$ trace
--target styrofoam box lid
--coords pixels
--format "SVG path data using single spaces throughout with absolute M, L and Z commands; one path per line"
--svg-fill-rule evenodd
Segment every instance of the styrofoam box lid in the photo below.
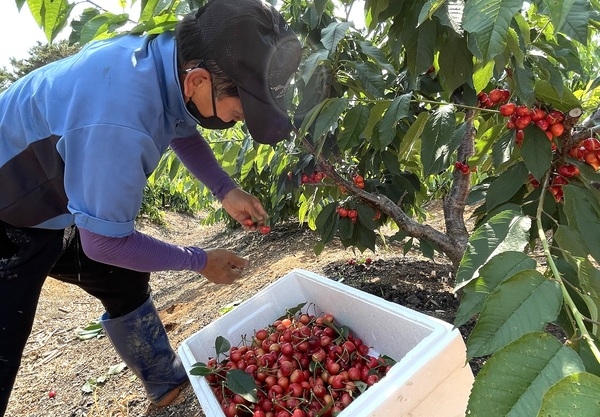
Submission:
M 290 272 L 182 342 L 178 352 L 187 371 L 197 362 L 207 362 L 209 358 L 215 356 L 215 339 L 219 336 L 225 337 L 233 346 L 238 345 L 244 336 L 251 338 L 255 330 L 265 327 L 285 314 L 285 310 L 306 302 L 310 313 L 317 314 L 323 312 L 332 314 L 338 324 L 347 326 L 353 334 L 372 347 L 372 352 L 386 355 L 398 361 L 381 381 L 368 389 L 352 402 L 338 417 L 365 415 L 383 401 L 404 384 L 432 357 L 454 340 L 457 331 L 448 323 L 305 270 L 295 269 Z M 204 377 L 190 376 L 191 384 L 207 417 L 225 417 L 219 404 Z

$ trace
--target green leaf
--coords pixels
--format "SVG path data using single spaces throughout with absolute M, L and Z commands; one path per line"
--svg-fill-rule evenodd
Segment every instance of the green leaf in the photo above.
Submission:
M 377 229 L 379 225 L 375 219 L 374 221 L 375 211 L 372 207 L 362 204 L 357 204 L 356 208 L 358 212 L 358 218 L 361 223 L 367 228 L 373 230 Z
M 347 217 L 339 220 L 338 225 L 338 237 L 339 235 L 340 240 L 344 241 L 352 238 L 354 231 L 354 225 Z
M 453 137 L 456 122 L 455 109 L 453 105 L 443 105 L 428 119 L 422 134 L 421 154 L 421 158 L 423 166 L 424 175 L 427 176 L 440 172 L 447 166 L 443 163 L 444 158 L 448 156 L 448 147 Z
M 325 206 L 318 215 L 316 220 L 316 224 L 317 230 L 321 237 L 321 243 L 325 244 L 332 241 L 335 236 L 337 229 L 339 218 L 335 213 L 338 204 L 336 201 Z
M 101 337 L 103 333 L 103 327 L 99 321 L 93 321 L 88 324 L 85 328 L 77 330 L 77 335 L 78 339 L 83 340 L 87 340 Z
M 529 67 L 516 67 L 513 71 L 513 79 L 515 87 L 514 86 L 513 92 L 519 97 L 523 103 L 528 106 L 532 106 L 536 100 L 534 89 L 535 83 L 535 79 L 534 75 L 532 71 Z
M 527 168 L 539 182 L 552 164 L 552 155 L 551 144 L 544 132 L 536 126 L 528 126 L 524 131 L 525 137 L 521 149 L 521 154 L 524 162 Z
M 526 270 L 518 272 L 510 278 L 503 282 L 487 297 L 477 323 L 468 339 L 467 346 L 467 356 L 470 358 L 487 355 L 495 352 L 528 332 L 541 331 L 547 323 L 556 319 L 562 305 L 562 294 L 558 282 L 547 279 L 536 270 Z
M 419 15 L 418 26 L 426 20 L 430 20 L 434 14 L 445 2 L 445 0 L 428 0 L 422 8 Z
M 475 91 L 480 91 L 484 90 L 489 83 L 490 79 L 493 77 L 495 65 L 495 61 L 490 61 L 484 64 L 478 61 L 474 67 L 473 77 L 473 87 Z
M 253 376 L 242 370 L 235 369 L 227 371 L 226 376 L 226 384 L 229 389 L 236 394 L 240 395 L 241 397 L 250 402 L 254 403 L 258 402 L 257 390 L 257 386 Z
M 316 139 L 321 137 L 327 133 L 331 127 L 336 126 L 338 123 L 340 115 L 345 111 L 348 105 L 348 100 L 345 98 L 338 98 L 334 99 L 328 99 L 318 115 L 315 121 L 313 136 Z
M 307 302 L 302 302 L 293 307 L 287 308 L 286 309 L 286 316 L 285 316 L 281 318 L 291 317 L 302 311 L 302 309 L 306 306 Z
M 581 102 L 576 97 L 571 90 L 561 84 L 562 94 L 559 94 L 555 87 L 549 81 L 543 80 L 537 80 L 535 84 L 535 96 L 541 101 L 549 105 L 553 108 L 564 112 L 568 111 L 575 107 L 581 107 Z
M 428 20 L 417 26 L 417 38 L 416 49 L 407 48 L 407 53 L 409 64 L 409 68 L 414 75 L 421 74 L 428 70 L 433 64 L 436 46 L 436 34 L 438 26 L 434 20 Z M 411 58 L 410 60 L 411 50 L 415 53 L 413 65 L 410 65 Z
M 403 138 L 398 151 L 398 160 L 402 161 L 409 158 L 414 149 L 419 149 L 420 138 L 429 118 L 429 112 L 421 112 L 410 126 Z
M 335 51 L 339 42 L 344 38 L 346 33 L 351 26 L 351 23 L 347 22 L 338 22 L 334 21 L 321 31 L 321 42 L 327 50 L 331 53 Z
M 583 239 L 590 255 L 598 262 L 600 261 L 600 204 L 595 194 L 599 194 L 597 190 L 591 190 L 571 185 L 563 186 L 564 196 L 564 209 L 569 225 L 577 230 Z
M 382 150 L 391 144 L 396 135 L 396 126 L 400 120 L 408 116 L 409 112 L 411 98 L 412 94 L 408 93 L 395 98 L 391 104 L 387 109 L 379 125 L 379 130 L 380 134 L 379 139 Z
M 497 168 L 511 159 L 513 144 L 514 132 L 510 130 L 506 130 L 493 142 L 492 153 L 492 158 L 494 167 Z
M 475 140 L 475 154 L 469 158 L 469 166 L 478 166 L 480 165 L 489 158 L 489 151 L 494 147 L 496 143 L 502 140 L 502 133 L 510 132 L 512 138 L 514 132 L 506 129 L 505 124 L 494 124 L 489 128 L 485 125 L 479 127 L 478 129 L 484 133 L 477 133 Z
M 81 31 L 80 40 L 80 44 L 85 44 L 95 39 L 104 38 L 109 37 L 109 33 L 111 30 L 112 26 L 121 26 L 128 22 L 128 14 L 122 14 L 102 13 L 89 20 L 84 26 Z
M 364 89 L 364 93 L 373 98 L 383 97 L 385 90 L 387 86 L 382 76 L 379 68 L 368 62 L 362 63 L 352 63 L 358 74 L 358 80 Z
M 458 327 L 464 324 L 474 316 L 480 312 L 488 295 L 497 288 L 500 284 L 520 271 L 535 269 L 536 261 L 522 252 L 508 251 L 499 254 L 491 258 L 480 270 L 479 277 L 473 280 L 464 287 L 459 308 L 453 326 Z
M 215 341 L 215 345 L 216 357 L 220 354 L 226 353 L 230 348 L 231 347 L 230 343 L 227 339 L 222 336 L 218 336 Z
M 516 30 L 512 28 L 509 28 L 507 39 L 507 49 L 513 56 L 513 60 L 515 61 L 516 67 L 523 67 L 524 63 L 525 57 L 524 51 L 521 49 L 520 38 L 524 32 L 527 33 L 529 28 L 524 28 L 517 34 Z M 517 25 L 527 25 L 526 19 L 519 18 L 519 15 L 516 16 Z
M 385 56 L 381 50 L 369 42 L 360 40 L 357 42 L 361 51 L 370 58 L 377 64 L 387 71 L 391 74 L 396 74 L 396 70 L 387 60 Z
M 553 238 L 557 245 L 561 248 L 568 251 L 572 256 L 581 257 L 586 257 L 589 253 L 581 235 L 577 229 L 560 223 L 557 229 L 553 236 Z
M 592 322 L 591 326 L 592 332 L 596 336 L 600 333 L 598 323 L 600 316 L 600 272 L 589 260 L 585 258 L 577 258 L 569 261 L 577 268 L 577 277 L 579 281 L 579 286 L 578 293 L 585 303 L 589 311 L 589 318 Z
M 529 232 L 531 225 L 531 219 L 521 213 L 514 210 L 507 210 L 494 215 L 490 220 L 478 227 L 470 238 L 464 255 L 460 263 L 456 279 L 455 290 L 460 289 L 470 281 L 478 276 L 479 269 L 491 258 L 500 253 L 508 251 L 521 251 L 525 248 L 529 241 Z
M 244 301 L 242 300 L 236 300 L 232 302 L 227 304 L 224 306 L 218 309 L 219 314 L 223 315 L 233 310 Z
M 598 401 L 598 392 L 600 392 L 600 377 L 589 373 L 581 372 L 566 376 L 547 390 L 542 399 L 542 404 L 537 417 L 596 417 L 600 415 L 600 401 Z
M 390 102 L 386 100 L 382 100 L 376 102 L 370 109 L 368 121 L 363 133 L 369 140 L 372 136 L 374 127 L 381 119 L 384 113 L 389 106 Z
M 571 375 L 584 371 L 584 367 L 578 355 L 571 349 L 563 345 L 552 335 L 540 332 L 527 334 L 507 346 L 488 359 L 476 377 L 468 403 L 467 412 L 468 417 L 509 417 L 536 416 L 541 405 L 544 393 L 553 385 L 567 375 Z M 562 413 L 555 416 L 562 417 Z
M 110 367 L 109 368 L 107 372 L 108 375 L 115 375 L 121 373 L 127 366 L 124 361 Z
M 468 32 L 475 37 L 478 49 L 482 56 L 483 61 L 487 62 L 503 52 L 505 48 L 507 34 L 509 27 L 514 15 L 518 13 L 523 6 L 522 0 L 469 0 L 465 5 L 463 24 L 464 30 Z
M 564 0 L 560 1 L 542 0 L 546 6 L 553 24 L 555 33 L 560 32 L 577 41 L 584 45 L 587 45 L 588 33 L 588 24 L 590 16 L 590 0 Z
M 489 211 L 500 205 L 509 201 L 523 185 L 527 179 L 529 171 L 523 163 L 517 163 L 492 181 L 488 189 L 486 196 L 486 209 Z
M 456 36 L 448 36 L 445 40 L 439 52 L 439 66 L 445 70 L 439 72 L 440 79 L 445 91 L 451 92 L 465 83 L 469 82 L 474 73 L 473 58 L 464 37 Z M 490 76 L 485 81 L 484 87 L 489 82 Z
M 212 373 L 212 369 L 208 368 L 206 364 L 201 362 L 196 362 L 198 363 L 193 364 L 189 372 L 191 375 L 198 376 L 206 376 Z
M 316 69 L 320 64 L 324 62 L 328 62 L 328 51 L 324 49 L 319 49 L 304 60 L 304 64 L 301 70 L 301 76 L 306 86 L 308 84 Z
M 27 4 L 33 17 L 38 25 L 44 29 L 44 32 L 48 42 L 52 42 L 65 26 L 68 18 L 74 6 L 66 0 L 27 0 Z
M 364 105 L 357 105 L 349 110 L 346 114 L 342 123 L 341 132 L 338 137 L 338 146 L 342 151 L 353 147 L 359 145 L 360 136 L 366 127 L 369 117 L 369 108 Z
M 354 235 L 357 235 L 357 240 L 356 245 L 360 250 L 369 249 L 375 252 L 375 245 L 377 236 L 374 231 L 366 228 L 361 222 L 357 222 L 354 226 Z

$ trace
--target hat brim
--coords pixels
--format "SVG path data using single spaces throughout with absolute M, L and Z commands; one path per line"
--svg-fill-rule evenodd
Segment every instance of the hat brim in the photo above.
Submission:
M 279 142 L 289 138 L 291 132 L 293 127 L 287 114 L 282 112 L 282 107 L 277 104 L 272 104 L 266 103 L 258 99 L 252 94 L 238 86 L 238 91 L 244 114 L 245 123 L 253 139 L 260 143 L 273 145 Z

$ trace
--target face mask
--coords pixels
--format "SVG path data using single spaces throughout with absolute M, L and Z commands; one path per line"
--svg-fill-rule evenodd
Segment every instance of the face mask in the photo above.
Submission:
M 191 98 L 190 98 L 186 104 L 187 109 L 193 117 L 197 120 L 198 124 L 204 128 L 209 129 L 221 130 L 229 128 L 235 125 L 236 122 L 234 121 L 225 122 L 217 116 L 216 105 L 212 83 L 212 74 L 211 77 L 211 96 L 213 111 L 213 116 L 207 117 L 203 117 L 199 111 L 196 105 Z M 200 61 L 195 67 L 186 71 L 188 72 L 196 68 L 204 66 L 204 61 Z
M 216 116 L 216 111 L 215 104 L 213 98 L 213 116 L 207 117 L 202 116 L 194 102 L 190 99 L 186 104 L 187 109 L 193 117 L 197 120 L 198 124 L 204 128 L 209 129 L 221 130 L 229 128 L 235 125 L 235 121 L 226 122 Z

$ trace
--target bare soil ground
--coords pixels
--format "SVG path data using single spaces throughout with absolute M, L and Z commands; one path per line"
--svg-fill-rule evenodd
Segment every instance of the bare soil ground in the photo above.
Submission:
M 276 225 L 269 235 L 226 230 L 223 225 L 201 226 L 197 218 L 167 212 L 165 228 L 144 222 L 137 227 L 147 233 L 174 243 L 233 249 L 252 261 L 241 280 L 230 286 L 214 285 L 198 274 L 187 272 L 167 272 L 154 274 L 152 278 L 153 297 L 174 348 L 220 315 L 219 310 L 231 303 L 246 299 L 295 268 L 302 268 L 344 283 L 449 322 L 453 321 L 459 301 L 452 292 L 453 277 L 451 264 L 444 258 L 430 260 L 414 254 L 403 255 L 400 247 L 381 247 L 375 252 L 357 253 L 334 244 L 317 257 L 312 250 L 317 238 L 311 231 L 294 224 Z M 28 342 L 6 417 L 204 417 L 203 412 L 191 387 L 184 389 L 174 405 L 160 409 L 148 403 L 141 384 L 128 369 L 109 376 L 109 368 L 121 362 L 106 337 L 82 341 L 77 336 L 77 331 L 103 314 L 102 304 L 76 287 L 48 278 L 43 289 L 32 334 Z M 90 379 L 101 382 L 91 393 L 84 392 L 83 387 Z M 48 396 L 50 390 L 57 391 L 54 399 Z M 364 263 L 367 256 L 373 260 L 369 266 Z M 349 264 L 348 259 L 357 259 L 356 265 Z M 476 372 L 479 364 L 471 363 Z M 468 328 L 460 328 L 465 336 Z

